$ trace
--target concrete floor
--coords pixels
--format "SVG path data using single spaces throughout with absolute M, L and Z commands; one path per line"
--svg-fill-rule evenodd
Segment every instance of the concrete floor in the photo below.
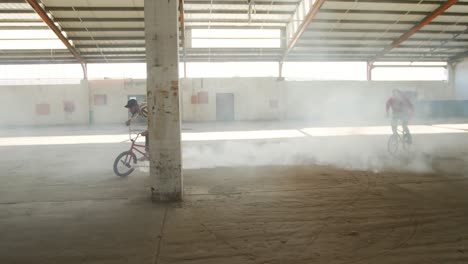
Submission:
M 0 129 L 0 248 L 0 263 L 280 263 L 468 263 L 468 125 L 442 125 L 413 127 L 415 144 L 411 154 L 392 159 L 385 151 L 389 128 L 374 127 L 319 128 L 302 124 L 263 123 L 259 124 L 210 125 L 185 124 L 184 159 L 185 201 L 179 204 L 159 205 L 150 203 L 147 168 L 143 167 L 127 178 L 119 178 L 113 174 L 111 166 L 116 155 L 127 148 L 125 129 L 116 127 L 92 128 Z

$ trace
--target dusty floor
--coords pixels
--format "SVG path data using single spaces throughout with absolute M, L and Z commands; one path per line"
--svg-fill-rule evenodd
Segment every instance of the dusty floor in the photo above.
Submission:
M 415 149 L 411 156 L 393 160 L 385 154 L 386 136 L 379 135 L 312 138 L 265 139 L 210 142 L 202 141 L 184 143 L 185 202 L 171 205 L 156 205 L 149 202 L 148 175 L 143 169 L 124 179 L 114 176 L 110 166 L 115 156 L 127 147 L 127 143 L 108 143 L 84 142 L 72 144 L 12 144 L 0 146 L 0 263 L 204 263 L 468 263 L 468 167 L 466 150 L 468 135 L 462 127 L 461 132 L 428 133 L 415 136 Z M 71 128 L 67 130 L 23 132 L 22 136 L 69 135 L 120 135 L 113 130 L 79 130 Z M 12 130 L 3 130 L 0 139 L 19 135 Z M 215 156 L 220 162 L 211 162 Z

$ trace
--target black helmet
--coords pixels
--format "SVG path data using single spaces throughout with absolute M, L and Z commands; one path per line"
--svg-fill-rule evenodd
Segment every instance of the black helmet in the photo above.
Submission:
M 134 106 L 137 106 L 138 104 L 137 100 L 135 99 L 130 99 L 124 107 L 126 108 L 130 108 Z

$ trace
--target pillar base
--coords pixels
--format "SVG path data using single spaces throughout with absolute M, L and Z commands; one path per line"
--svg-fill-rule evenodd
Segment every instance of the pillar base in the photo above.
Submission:
M 153 188 L 151 188 L 151 198 L 152 202 L 157 203 L 164 203 L 181 202 L 182 200 L 182 192 L 168 193 L 162 193 L 157 191 Z

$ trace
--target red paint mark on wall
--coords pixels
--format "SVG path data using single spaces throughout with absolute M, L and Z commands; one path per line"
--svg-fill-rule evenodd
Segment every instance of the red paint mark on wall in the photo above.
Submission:
M 67 101 L 63 101 L 63 108 L 65 113 L 71 113 L 75 112 L 75 105 L 73 101 L 69 101 L 65 100 Z
M 95 94 L 94 97 L 94 105 L 96 106 L 100 106 L 107 105 L 107 95 L 103 94 Z
M 50 105 L 48 104 L 36 104 L 36 114 L 39 115 L 43 115 L 43 116 L 51 114 L 50 113 Z
M 198 100 L 198 104 L 207 104 L 209 103 L 209 99 L 208 92 L 202 91 L 204 92 L 198 92 L 198 96 L 197 94 Z
M 191 98 L 191 104 L 198 104 L 198 96 L 196 95 L 192 95 Z

